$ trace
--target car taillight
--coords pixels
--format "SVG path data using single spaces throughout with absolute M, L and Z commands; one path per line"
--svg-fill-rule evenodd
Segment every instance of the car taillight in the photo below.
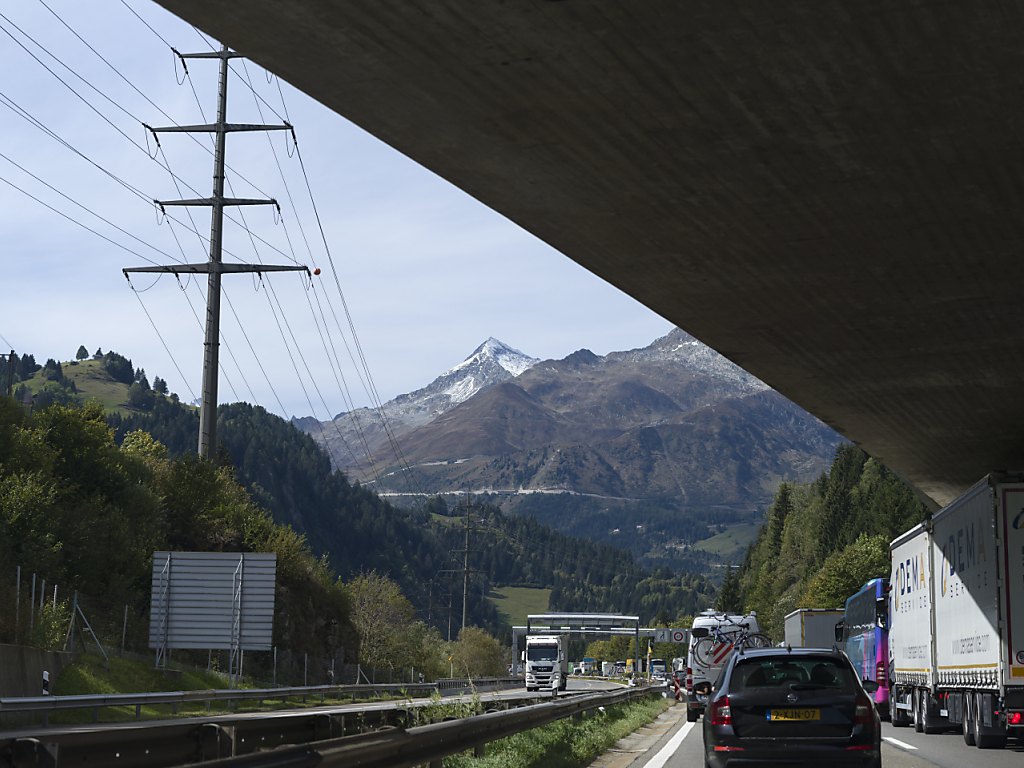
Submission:
M 1024 717 L 1022 717 L 1022 712 L 1017 711 L 1008 713 L 1007 719 L 1007 723 L 1011 725 L 1020 725 L 1024 721 Z
M 866 696 L 858 695 L 856 699 L 855 718 L 855 723 L 864 724 L 873 722 L 873 703 Z
M 711 711 L 711 723 L 714 725 L 731 725 L 731 710 L 728 697 L 712 702 Z
M 686 668 L 685 686 L 688 692 L 693 692 L 693 684 L 692 669 L 690 668 Z
M 877 661 L 876 666 L 875 673 L 876 671 L 875 681 L 880 685 L 885 685 L 886 681 L 885 676 L 885 665 L 883 661 Z

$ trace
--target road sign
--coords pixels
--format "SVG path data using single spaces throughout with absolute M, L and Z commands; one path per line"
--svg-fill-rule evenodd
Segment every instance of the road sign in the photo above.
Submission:
M 659 643 L 684 643 L 688 641 L 688 630 L 684 629 L 660 628 L 655 628 L 654 642 Z

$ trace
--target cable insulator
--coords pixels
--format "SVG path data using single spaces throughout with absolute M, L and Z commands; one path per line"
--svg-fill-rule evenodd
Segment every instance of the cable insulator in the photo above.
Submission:
M 172 53 L 180 60 L 183 67 L 184 73 L 182 79 L 178 81 L 178 85 L 182 85 L 184 81 L 189 75 L 187 68 L 187 64 L 185 58 L 175 48 L 171 47 Z M 177 82 L 177 70 L 175 64 L 175 77 Z

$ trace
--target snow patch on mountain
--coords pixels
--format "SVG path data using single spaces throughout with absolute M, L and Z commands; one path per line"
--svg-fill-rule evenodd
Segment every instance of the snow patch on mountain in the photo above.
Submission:
M 670 361 L 686 368 L 719 378 L 738 386 L 750 393 L 769 390 L 770 387 L 723 356 L 679 328 L 675 328 L 665 336 L 658 339 L 647 347 L 621 352 L 614 352 L 608 355 L 608 359 L 643 360 L 661 360 Z
M 378 412 L 364 408 L 337 415 L 333 421 L 322 424 L 325 429 L 314 419 L 303 419 L 301 428 L 321 443 L 326 442 L 336 467 L 343 467 L 360 463 L 365 457 L 364 443 L 369 446 L 371 455 L 389 441 L 389 433 L 399 435 L 429 422 L 486 389 L 515 377 L 535 365 L 537 360 L 491 337 L 482 344 L 465 360 L 437 377 L 432 383 L 419 390 L 397 396 L 382 406 L 389 425 L 386 430 Z

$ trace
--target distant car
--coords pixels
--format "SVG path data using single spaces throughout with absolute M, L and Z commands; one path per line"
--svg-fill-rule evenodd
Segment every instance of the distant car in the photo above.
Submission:
M 870 694 L 877 688 L 877 682 L 860 680 L 845 653 L 834 649 L 792 648 L 739 649 L 726 664 L 704 713 L 703 734 L 706 765 L 710 768 L 774 763 L 880 768 L 881 723 Z

